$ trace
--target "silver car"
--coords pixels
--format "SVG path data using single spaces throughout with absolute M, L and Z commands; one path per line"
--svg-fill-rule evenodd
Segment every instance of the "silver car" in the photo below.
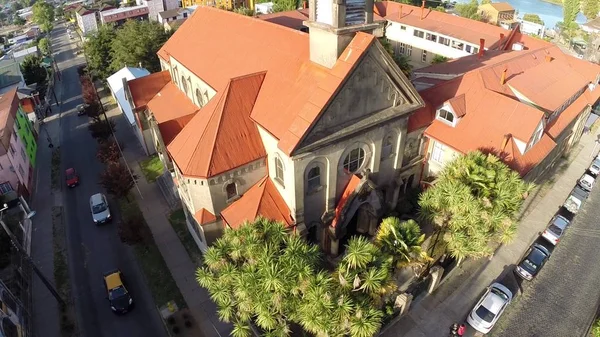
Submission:
M 112 219 L 108 203 L 106 197 L 102 193 L 98 193 L 90 196 L 90 205 L 92 216 L 94 223 L 99 224 L 107 222 Z
M 584 174 L 579 180 L 578 183 L 580 187 L 587 191 L 591 191 L 594 185 L 595 180 L 592 176 L 588 174 Z
M 569 224 L 569 220 L 564 217 L 560 215 L 555 215 L 546 229 L 541 236 L 555 246 L 559 242 L 561 237 L 564 233 L 566 229 Z
M 513 296 L 512 292 L 505 286 L 499 283 L 492 283 L 487 289 L 485 293 L 468 316 L 467 321 L 474 329 L 483 333 L 489 333 L 507 306 L 512 300 Z
M 591 164 L 588 170 L 591 174 L 592 175 L 597 177 L 600 172 L 600 159 L 598 159 L 596 158 Z

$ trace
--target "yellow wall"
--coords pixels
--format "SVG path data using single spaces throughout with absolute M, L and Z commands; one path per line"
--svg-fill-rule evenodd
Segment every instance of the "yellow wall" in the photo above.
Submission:
M 182 6 L 185 8 L 194 5 L 206 6 L 210 6 L 219 8 L 227 10 L 231 10 L 242 7 L 253 8 L 254 6 L 254 0 L 182 0 Z

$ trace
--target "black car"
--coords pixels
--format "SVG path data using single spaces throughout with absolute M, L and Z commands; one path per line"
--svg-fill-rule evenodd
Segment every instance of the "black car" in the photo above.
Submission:
M 550 257 L 552 251 L 540 244 L 533 244 L 530 248 L 525 257 L 521 261 L 516 268 L 516 273 L 522 278 L 526 280 L 532 280 L 547 261 Z
M 108 295 L 107 298 L 110 304 L 111 310 L 117 314 L 123 314 L 129 311 L 133 304 L 133 300 L 125 286 L 122 274 L 120 270 L 114 270 L 104 274 L 104 284 Z

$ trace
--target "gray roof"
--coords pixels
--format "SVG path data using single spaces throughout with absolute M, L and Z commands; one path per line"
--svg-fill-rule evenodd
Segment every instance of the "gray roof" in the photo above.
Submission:
M 180 13 L 185 12 L 187 12 L 187 10 L 183 8 L 175 8 L 165 11 L 159 13 L 159 14 L 162 19 L 165 19 L 175 17 Z
M 0 89 L 13 84 L 18 83 L 22 80 L 21 71 L 20 73 L 19 63 L 15 60 L 11 58 L 6 58 L 0 61 Z

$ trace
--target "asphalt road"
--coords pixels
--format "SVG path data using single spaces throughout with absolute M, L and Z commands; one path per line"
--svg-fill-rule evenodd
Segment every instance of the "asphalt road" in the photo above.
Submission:
M 98 182 L 98 176 L 104 166 L 95 158 L 97 144 L 87 131 L 88 117 L 77 117 L 76 106 L 82 103 L 81 88 L 78 78 L 77 67 L 85 62 L 84 56 L 75 56 L 73 40 L 69 40 L 64 24 L 59 24 L 52 33 L 52 43 L 58 66 L 62 73 L 62 116 L 60 121 L 61 155 L 62 172 L 72 166 L 79 172 L 81 184 L 72 190 L 62 186 L 67 232 L 70 277 L 76 306 L 78 325 L 83 337 L 143 337 L 154 336 L 161 337 L 166 335 L 150 293 L 130 247 L 121 243 L 118 237 L 117 224 L 119 220 L 116 201 L 110 200 L 111 209 L 115 219 L 107 225 L 97 226 L 93 223 L 89 206 L 90 195 L 103 191 Z M 107 300 L 102 277 L 103 273 L 116 268 L 121 269 L 125 277 L 135 302 L 135 306 L 132 311 L 123 316 L 117 316 L 112 313 Z
M 491 336 L 530 337 L 576 337 L 585 335 L 595 315 L 600 299 L 600 268 L 597 263 L 600 259 L 600 206 L 600 186 L 596 186 L 583 208 L 575 218 L 567 232 L 538 276 L 531 282 L 523 281 L 521 285 L 523 294 L 515 299 L 507 309 L 492 332 Z

